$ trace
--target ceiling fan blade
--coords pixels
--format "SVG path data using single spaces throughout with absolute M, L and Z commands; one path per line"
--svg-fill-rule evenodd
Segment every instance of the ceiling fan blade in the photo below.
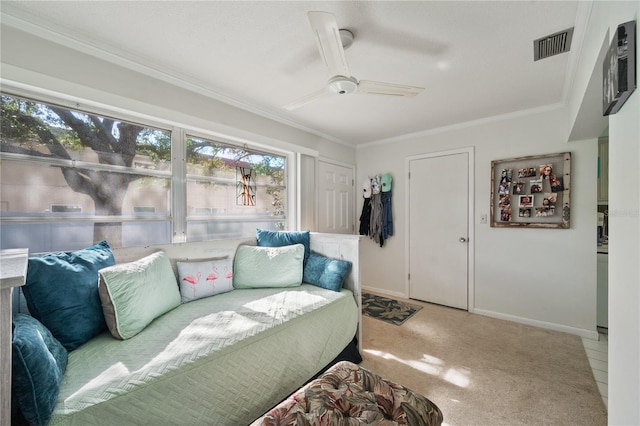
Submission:
M 396 96 L 409 97 L 414 97 L 424 90 L 424 87 L 419 87 L 387 83 L 374 81 L 360 80 L 358 84 L 358 88 L 357 93 L 375 94 Z
M 329 71 L 330 76 L 343 75 L 341 76 L 351 77 L 344 52 L 338 26 L 334 14 L 327 12 L 311 11 L 307 13 L 314 32 L 320 53 L 323 60 Z
M 324 88 L 315 92 L 314 92 L 294 101 L 283 106 L 283 108 L 290 111 L 299 108 L 316 100 L 324 97 L 330 94 L 329 90 L 326 88 Z

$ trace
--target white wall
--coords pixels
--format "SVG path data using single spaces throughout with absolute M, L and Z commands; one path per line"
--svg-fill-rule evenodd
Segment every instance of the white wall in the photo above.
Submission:
M 596 173 L 597 139 L 567 144 L 567 108 L 555 108 L 549 110 L 498 118 L 491 120 L 364 146 L 357 149 L 358 182 L 370 175 L 387 172 L 393 173 L 393 202 L 395 233 L 381 249 L 371 239 L 362 243 L 362 285 L 384 293 L 406 296 L 406 276 L 405 265 L 407 173 L 404 160 L 409 156 L 466 147 L 475 147 L 475 202 L 474 206 L 475 236 L 470 236 L 470 244 L 474 244 L 475 260 L 475 300 L 470 301 L 471 311 L 566 331 L 587 336 L 595 336 L 596 322 Z M 529 155 L 542 155 L 566 151 L 572 151 L 571 228 L 567 229 L 550 229 L 494 228 L 479 222 L 480 214 L 489 214 L 491 161 Z M 439 244 L 425 236 L 424 244 Z M 424 182 L 436 186 L 442 182 Z M 358 208 L 363 208 L 360 196 Z
M 609 296 L 608 412 L 610 425 L 640 425 L 640 254 L 639 244 L 640 238 L 640 94 L 637 89 L 618 113 L 609 117 Z M 599 55 L 603 43 L 607 47 L 618 25 L 633 20 L 637 23 L 640 12 L 640 2 L 608 2 L 598 1 L 593 3 L 573 89 L 568 101 L 571 111 L 571 126 L 583 122 L 588 116 L 589 105 L 584 105 L 591 96 L 598 102 L 601 95 L 595 93 L 600 87 L 590 88 L 588 82 L 592 76 L 600 72 L 602 65 Z M 636 81 L 640 75 L 636 62 Z M 636 50 L 639 39 L 636 33 Z
M 609 119 L 609 299 L 609 423 L 616 425 L 640 425 L 640 246 L 640 94 L 637 90 L 618 113 Z

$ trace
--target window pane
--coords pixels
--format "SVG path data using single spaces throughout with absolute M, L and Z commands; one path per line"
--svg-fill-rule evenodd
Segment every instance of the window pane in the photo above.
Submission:
M 169 220 L 161 221 L 96 222 L 82 221 L 71 219 L 67 219 L 59 221 L 35 222 L 31 221 L 0 221 L 0 248 L 9 248 L 28 247 L 31 253 L 39 253 L 53 251 L 67 251 L 76 250 L 90 246 L 94 244 L 94 227 L 100 227 L 108 235 L 112 231 L 122 234 L 122 246 L 138 246 L 154 244 L 163 244 L 171 241 L 171 225 Z M 106 241 L 112 241 L 107 235 Z
M 253 151 L 209 140 L 188 136 L 187 141 L 187 235 L 188 241 L 254 235 L 257 227 L 272 229 L 284 229 L 286 197 L 285 173 L 286 159 L 282 156 Z
M 70 246 L 91 244 L 106 239 L 112 247 L 146 244 L 160 237 L 164 242 L 170 242 L 170 232 L 165 229 L 170 222 L 171 146 L 171 134 L 167 131 L 9 96 L 2 95 L 1 186 L 2 247 L 28 246 L 33 250 L 41 251 L 54 250 L 56 242 L 47 240 L 46 234 L 67 241 Z M 25 233 L 21 241 L 7 241 L 4 234 L 15 235 L 16 228 Z M 163 228 L 158 234 L 149 234 L 148 226 Z M 103 216 L 113 216 L 113 220 L 105 221 Z M 43 237 L 34 236 L 36 232 L 41 232 Z M 146 235 L 148 240 L 138 241 Z

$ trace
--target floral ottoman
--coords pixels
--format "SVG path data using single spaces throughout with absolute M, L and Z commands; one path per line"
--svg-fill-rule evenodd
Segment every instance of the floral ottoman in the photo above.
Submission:
M 355 425 L 360 424 L 434 426 L 442 424 L 443 416 L 439 408 L 428 399 L 402 386 L 387 380 L 353 363 L 343 361 L 333 366 L 323 374 L 303 387 L 252 424 L 252 426 L 293 425 Z

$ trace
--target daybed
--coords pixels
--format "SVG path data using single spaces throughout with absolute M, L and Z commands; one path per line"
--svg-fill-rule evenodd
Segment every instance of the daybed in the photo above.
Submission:
M 100 291 L 107 289 L 113 300 L 110 312 L 101 301 L 109 329 L 68 352 L 68 362 L 60 383 L 59 393 L 48 424 L 96 425 L 100 424 L 205 425 L 246 425 L 258 418 L 334 361 L 358 337 L 360 317 L 358 236 L 311 233 L 309 250 L 314 254 L 351 262 L 351 268 L 342 288 L 336 291 L 305 283 L 291 287 L 276 288 L 247 285 L 254 288 L 237 288 L 209 297 L 190 299 L 190 287 L 178 264 L 217 261 L 235 254 L 241 247 L 256 246 L 256 239 L 237 239 L 131 248 L 112 249 L 116 265 L 100 271 Z M 131 312 L 135 305 L 122 307 L 109 273 L 112 269 L 129 274 L 147 273 L 148 265 L 165 255 L 169 258 L 175 283 L 182 277 L 182 301 L 145 324 L 150 314 L 146 307 L 139 312 Z M 152 304 L 157 296 L 147 288 L 146 294 L 132 293 L 130 282 L 122 287 L 128 291 L 125 302 L 142 297 L 147 305 Z M 240 269 L 265 264 L 249 256 L 242 264 L 236 257 L 233 272 L 237 277 Z M 143 324 L 121 323 L 125 314 L 143 318 Z M 263 279 L 268 283 L 273 277 L 266 264 Z M 130 278 L 119 274 L 120 285 Z M 17 303 L 19 310 L 24 312 L 24 303 Z M 140 259 L 153 259 L 142 265 Z

